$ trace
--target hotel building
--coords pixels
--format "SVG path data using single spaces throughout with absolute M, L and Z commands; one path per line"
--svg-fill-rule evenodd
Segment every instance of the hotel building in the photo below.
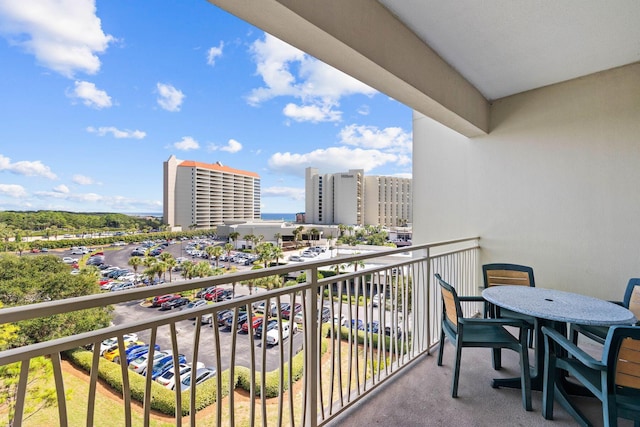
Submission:
M 178 160 L 173 154 L 164 164 L 163 218 L 165 224 L 169 225 L 172 229 L 209 228 L 222 224 L 226 221 L 260 219 L 260 176 L 255 173 L 231 168 L 218 162 L 213 164 L 187 160 Z
M 305 219 L 307 223 L 320 224 L 379 225 L 390 227 L 402 226 L 412 222 L 412 179 L 386 176 L 365 176 L 363 170 L 359 169 L 350 170 L 344 173 L 319 174 L 317 168 L 308 167 L 306 171 L 305 180 Z

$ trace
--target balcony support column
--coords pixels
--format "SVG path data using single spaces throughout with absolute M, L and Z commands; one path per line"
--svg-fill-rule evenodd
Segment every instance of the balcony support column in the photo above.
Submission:
M 306 427 L 313 427 L 317 425 L 318 421 L 318 395 L 320 372 L 321 367 L 320 364 L 318 340 L 308 336 L 305 342 L 305 359 L 307 363 L 305 364 L 306 392 L 306 400 L 305 415 L 304 419 Z M 308 334 L 312 334 L 318 332 L 318 268 L 314 268 L 305 271 L 307 283 L 313 284 L 305 292 L 305 308 L 306 312 L 304 313 L 305 325 L 303 333 Z M 317 335 L 322 335 L 320 330 Z

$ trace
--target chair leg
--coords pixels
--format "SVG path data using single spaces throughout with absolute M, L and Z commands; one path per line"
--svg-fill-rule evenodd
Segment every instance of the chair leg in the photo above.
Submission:
M 531 386 L 530 373 L 529 360 L 528 349 L 526 344 L 520 345 L 521 380 L 522 396 L 523 402 L 523 406 L 527 412 L 532 410 L 531 395 Z
M 454 371 L 452 387 L 452 397 L 456 398 L 457 396 L 459 378 L 460 370 L 460 366 L 461 354 L 462 348 L 458 341 L 456 344 L 456 353 L 455 358 Z
M 555 384 L 555 380 L 556 362 L 555 357 L 550 354 L 549 346 L 550 344 L 546 341 L 545 350 L 544 377 L 543 384 L 542 414 L 545 419 L 549 420 L 553 419 Z
M 494 370 L 500 370 L 501 368 L 501 349 L 499 348 L 494 348 L 493 350 L 492 348 L 492 353 L 493 357 L 492 358 L 492 362 Z
M 441 331 L 440 341 L 439 348 L 437 363 L 438 366 L 442 366 L 443 353 L 445 337 L 445 332 L 443 331 Z

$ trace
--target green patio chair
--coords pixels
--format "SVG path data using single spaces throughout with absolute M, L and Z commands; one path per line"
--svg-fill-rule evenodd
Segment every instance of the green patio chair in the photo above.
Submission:
M 445 335 L 456 348 L 453 379 L 451 391 L 452 397 L 457 397 L 462 348 L 469 347 L 492 348 L 494 353 L 503 348 L 511 349 L 520 353 L 521 386 L 523 407 L 529 412 L 532 408 L 528 351 L 526 340 L 526 334 L 521 330 L 527 326 L 524 321 L 517 319 L 505 319 L 469 318 L 463 317 L 460 301 L 461 301 L 453 287 L 442 279 L 441 275 L 437 274 L 435 276 L 440 285 L 442 300 L 442 317 L 440 343 L 437 365 L 442 366 Z M 519 339 L 506 330 L 505 325 L 520 328 Z
M 524 286 L 535 287 L 535 281 L 532 267 L 522 265 L 506 263 L 492 263 L 483 265 L 483 273 L 484 287 L 487 288 L 497 286 Z M 526 332 L 529 338 L 529 347 L 533 347 L 535 322 L 536 321 L 534 317 L 529 316 L 485 303 L 485 317 L 505 317 L 519 319 L 525 321 L 527 328 Z M 501 351 L 494 352 L 493 367 L 499 369 L 501 365 Z
M 634 420 L 634 427 L 640 427 L 640 328 L 632 326 L 617 326 L 610 327 L 605 341 L 601 361 L 590 356 L 556 330 L 542 326 L 545 342 L 545 373 L 543 389 L 543 416 L 547 419 L 553 419 L 554 400 L 558 400 L 580 425 L 591 425 L 586 416 L 571 404 L 566 393 L 555 386 L 565 373 L 582 384 L 602 402 L 604 427 L 617 426 L 618 417 Z
M 640 325 L 640 278 L 631 278 L 628 283 L 623 300 L 624 301 L 610 301 L 628 309 L 634 313 L 638 321 L 637 325 Z M 570 329 L 570 336 L 573 343 L 577 345 L 578 343 L 578 334 L 582 334 L 587 337 L 601 344 L 604 344 L 609 328 L 606 326 L 596 326 L 575 324 L 571 324 Z

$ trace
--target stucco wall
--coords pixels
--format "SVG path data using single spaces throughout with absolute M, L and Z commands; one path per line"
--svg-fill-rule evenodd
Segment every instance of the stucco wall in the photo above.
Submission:
M 481 262 L 512 262 L 530 265 L 534 268 L 537 285 L 575 291 L 609 299 L 621 299 L 628 278 L 640 276 L 640 63 L 513 96 L 495 102 L 492 108 L 491 131 L 488 136 L 468 139 L 419 114 L 414 114 L 414 242 L 424 242 L 477 235 L 481 237 L 482 253 Z

